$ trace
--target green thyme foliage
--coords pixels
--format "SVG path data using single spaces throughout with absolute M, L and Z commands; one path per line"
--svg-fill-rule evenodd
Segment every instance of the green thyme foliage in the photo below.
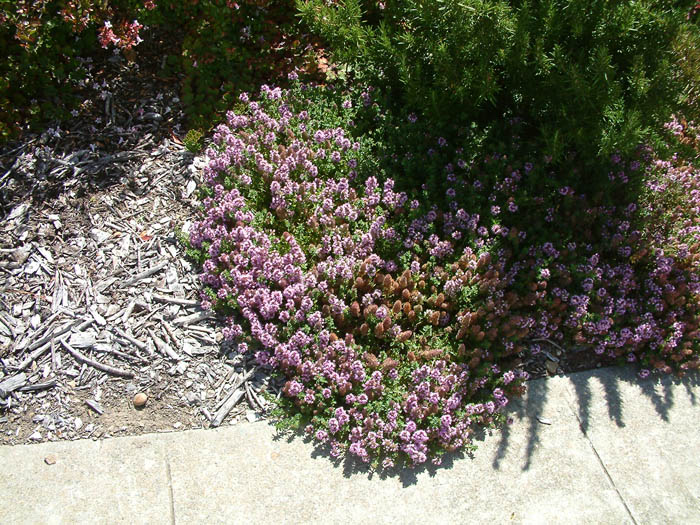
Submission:
M 192 129 L 186 133 L 183 141 L 185 146 L 190 152 L 194 153 L 198 153 L 202 148 L 202 144 L 201 140 L 203 136 L 202 130 Z

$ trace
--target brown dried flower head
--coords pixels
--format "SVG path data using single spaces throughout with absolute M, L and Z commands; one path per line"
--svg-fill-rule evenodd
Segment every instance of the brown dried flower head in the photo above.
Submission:
M 367 364 L 371 369 L 375 369 L 379 367 L 379 361 L 377 357 L 373 354 L 371 353 L 366 353 L 364 356 L 365 361 Z
M 383 287 L 386 289 L 390 289 L 393 283 L 393 279 L 391 275 L 389 274 L 388 274 L 384 276 L 383 281 Z
M 396 360 L 391 358 L 387 358 L 382 362 L 381 367 L 382 371 L 386 373 L 390 370 L 399 366 L 399 362 Z
M 381 338 L 384 334 L 384 327 L 382 323 L 378 323 L 375 327 L 374 331 L 374 335 L 379 338 L 380 336 Z
M 391 318 L 387 315 L 387 317 L 385 317 L 382 323 L 383 326 L 385 331 L 389 329 L 391 327 L 392 323 L 392 322 Z
M 443 355 L 443 351 L 439 349 L 428 349 L 430 350 L 425 350 L 420 353 L 420 357 L 425 360 L 431 360 L 442 356 Z
M 408 330 L 401 332 L 397 337 L 397 341 L 400 342 L 404 342 L 411 338 L 413 334 L 412 330 Z

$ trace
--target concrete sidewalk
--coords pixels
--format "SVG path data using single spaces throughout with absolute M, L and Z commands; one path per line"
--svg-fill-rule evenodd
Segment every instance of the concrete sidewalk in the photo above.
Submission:
M 632 369 L 604 369 L 531 382 L 527 397 L 512 403 L 513 425 L 482 440 L 473 458 L 455 455 L 441 468 L 406 471 L 384 478 L 350 462 L 335 464 L 300 438 L 275 437 L 274 427 L 264 422 L 217 429 L 110 439 L 0 447 L 0 524 L 228 523 L 603 523 L 700 523 L 700 378 L 696 375 L 682 380 L 666 377 L 638 382 Z M 48 466 L 44 458 L 53 455 L 57 463 Z

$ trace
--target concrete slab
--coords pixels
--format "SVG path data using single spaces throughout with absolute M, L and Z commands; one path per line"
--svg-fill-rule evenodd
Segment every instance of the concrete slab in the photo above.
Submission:
M 140 523 L 147 524 L 170 523 L 171 503 L 166 463 L 160 447 L 158 434 L 145 436 L 98 441 L 87 440 L 0 447 L 0 463 L 2 470 L 0 477 L 0 493 L 3 503 L 0 507 L 0 524 L 43 524 L 52 525 Z M 55 460 L 55 464 L 46 464 L 46 457 Z
M 557 381 L 566 382 L 572 404 L 581 420 L 581 424 L 617 489 L 625 501 L 637 523 L 700 523 L 700 398 L 700 384 L 698 374 L 680 380 L 667 376 L 639 381 L 634 374 L 634 369 L 583 372 Z
M 485 523 L 570 523 L 631 522 L 622 502 L 606 476 L 567 404 L 564 384 L 550 386 L 545 382 L 536 382 L 522 408 L 515 410 L 516 420 L 505 436 L 486 436 L 472 459 L 464 457 L 453 458 L 448 468 L 426 469 L 384 479 L 370 475 L 355 463 L 335 465 L 300 438 L 274 440 L 274 428 L 265 423 L 236 426 L 209 432 L 193 431 L 165 437 L 168 458 L 171 463 L 176 522 L 191 523 Z M 533 418 L 535 409 L 551 420 L 552 425 L 542 425 Z
M 527 397 L 512 403 L 509 411 L 515 421 L 503 431 L 481 437 L 474 457 L 452 456 L 443 467 L 406 471 L 385 478 L 371 473 L 355 462 L 332 463 L 326 454 L 299 438 L 277 437 L 273 427 L 265 422 L 206 430 L 111 439 L 103 442 L 83 441 L 0 447 L 0 498 L 0 523 L 152 523 L 377 523 L 700 523 L 700 439 L 698 431 L 700 386 L 697 377 L 678 382 L 666 377 L 658 382 L 638 383 L 630 370 L 609 369 L 531 382 Z M 56 463 L 48 466 L 44 459 L 54 455 Z

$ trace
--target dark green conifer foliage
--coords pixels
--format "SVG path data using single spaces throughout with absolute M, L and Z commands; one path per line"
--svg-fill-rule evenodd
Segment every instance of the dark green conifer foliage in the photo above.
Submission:
M 389 0 L 382 10 L 375 0 L 347 0 L 330 3 L 323 0 L 297 0 L 303 19 L 330 44 L 335 60 L 348 66 L 355 74 L 385 90 L 396 108 L 412 108 L 440 122 L 476 122 L 483 125 L 506 116 L 521 116 L 531 127 L 531 135 L 543 148 L 543 152 L 560 158 L 574 150 L 580 159 L 591 160 L 613 152 L 629 153 L 652 135 L 671 114 L 684 106 L 688 110 L 689 75 L 678 72 L 678 41 L 696 42 L 688 36 L 694 28 L 686 17 L 692 2 L 641 0 Z

